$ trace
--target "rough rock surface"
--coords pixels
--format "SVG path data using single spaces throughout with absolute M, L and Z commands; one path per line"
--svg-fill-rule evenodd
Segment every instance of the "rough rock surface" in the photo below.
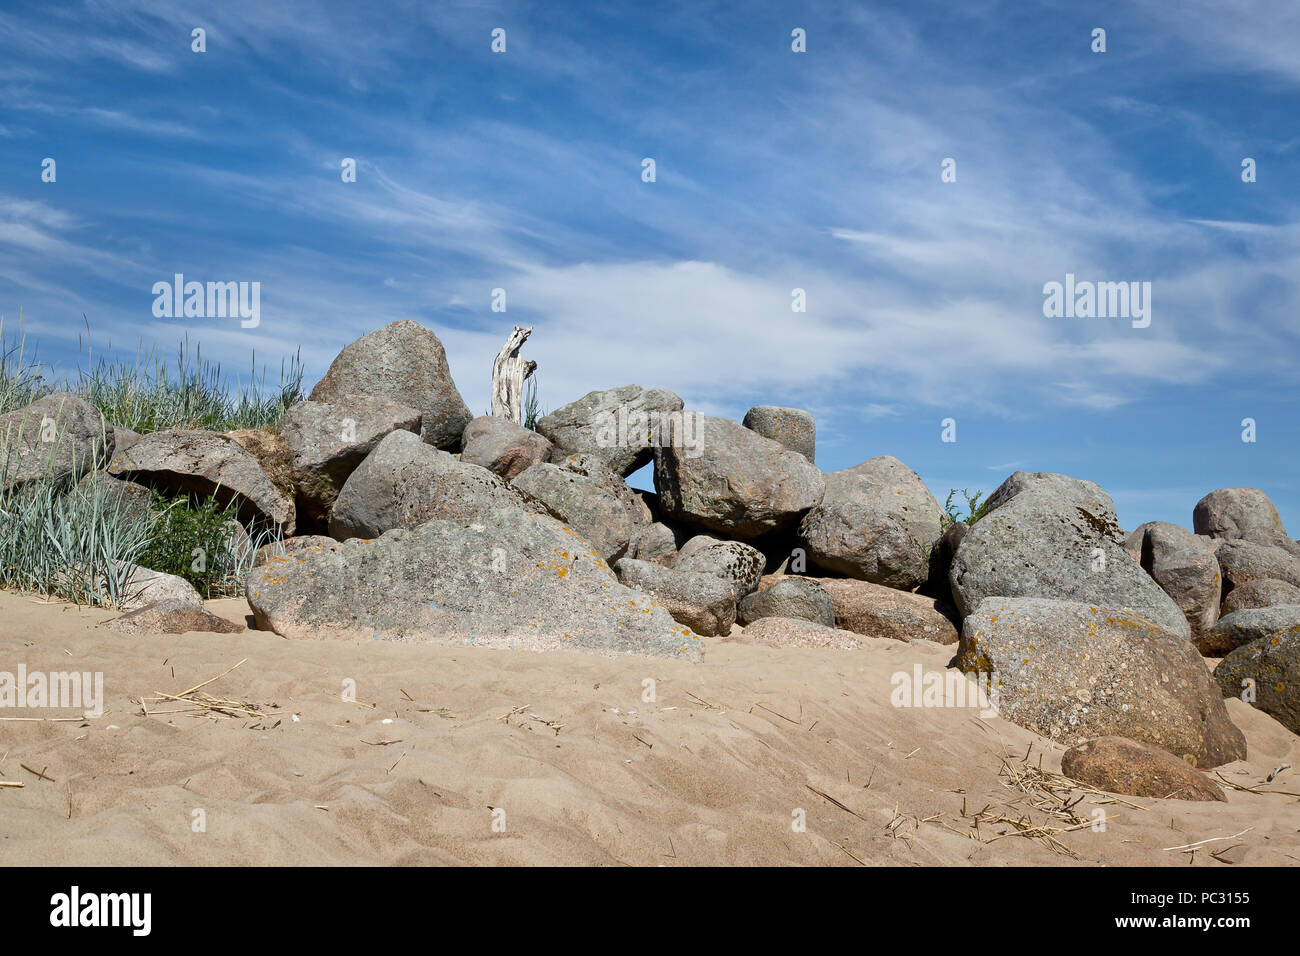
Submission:
M 617 562 L 616 573 L 623 584 L 653 595 L 668 611 L 674 620 L 703 636 L 724 636 L 729 634 L 735 621 L 737 608 L 734 593 L 726 581 L 708 574 L 677 570 L 645 561 L 625 558 Z
M 1217 664 L 1213 675 L 1225 697 L 1237 697 L 1270 715 L 1294 733 L 1300 734 L 1300 629 L 1292 628 L 1259 639 L 1236 649 Z
M 421 438 L 440 449 L 459 449 L 464 430 L 473 417 L 453 381 L 443 345 L 432 331 L 412 321 L 398 321 L 385 326 L 351 343 L 342 350 L 310 395 L 311 400 L 335 403 L 344 395 L 366 395 L 386 398 L 418 410 L 421 414 Z
M 322 535 L 302 535 L 271 542 L 257 549 L 253 557 L 252 566 L 257 567 L 265 564 L 274 559 L 296 558 L 305 552 L 325 550 L 335 548 L 341 543 L 330 537 Z
M 698 637 L 645 594 L 619 584 L 610 569 L 578 534 L 551 517 L 509 508 L 489 508 L 464 521 L 430 520 L 413 529 L 394 529 L 376 540 L 351 539 L 335 549 L 266 564 L 247 577 L 248 600 L 259 626 L 293 639 L 385 640 L 541 650 L 568 650 L 610 654 L 627 653 L 699 659 L 703 649 Z
M 1049 599 L 992 597 L 984 600 L 965 620 L 955 665 L 968 674 L 991 675 L 1000 717 L 1068 745 L 1093 737 L 1118 735 L 1158 746 L 1205 769 L 1245 757 L 1245 738 L 1229 718 L 1221 696 L 1198 652 L 1186 637 L 1175 635 L 1125 609 Z
M 1042 598 L 1090 603 L 1127 609 L 1187 639 L 1191 628 L 1181 609 L 1122 547 L 1111 500 L 1091 482 L 1077 482 L 1064 476 L 1015 474 L 989 498 L 999 503 L 969 528 L 953 559 L 950 575 L 954 599 L 963 616 L 971 614 L 984 598 L 996 596 Z
M 239 518 L 242 522 L 267 521 L 277 524 L 286 533 L 292 533 L 295 522 L 294 503 L 279 491 L 253 455 L 230 437 L 210 431 L 170 429 L 147 435 L 129 448 L 114 455 L 108 467 L 109 473 L 169 493 L 188 493 L 206 497 L 213 496 L 223 505 L 236 498 Z
M 530 467 L 510 483 L 528 501 L 536 503 L 590 541 L 604 560 L 611 565 L 625 555 L 632 537 L 652 522 L 649 509 L 620 476 L 606 467 L 601 459 L 591 455 L 572 455 L 553 463 L 540 463 Z
M 1240 610 L 1222 617 L 1212 629 L 1197 643 L 1203 654 L 1217 657 L 1225 655 L 1238 648 L 1278 632 L 1294 629 L 1300 630 L 1300 605 L 1278 605 L 1270 607 Z
M 1300 587 L 1280 580 L 1270 579 L 1257 579 L 1248 581 L 1234 588 L 1222 602 L 1221 617 L 1242 610 L 1288 604 L 1300 604 Z
M 932 598 L 863 581 L 831 578 L 811 579 L 830 594 L 834 605 L 836 627 L 866 636 L 905 641 L 923 639 L 942 644 L 956 644 L 959 638 L 957 627 L 940 609 L 940 604 Z
M 813 414 L 801 409 L 773 406 L 755 406 L 748 411 L 741 424 L 757 433 L 803 455 L 811 462 L 815 462 L 816 429 Z
M 113 451 L 119 451 L 124 450 L 132 445 L 143 436 L 131 429 L 119 426 L 110 426 L 113 437 Z
M 482 416 L 472 420 L 464 431 L 461 461 L 482 466 L 505 480 L 511 480 L 533 465 L 550 461 L 553 454 L 553 444 L 540 434 L 502 416 Z
M 286 498 L 294 500 L 296 493 L 292 464 L 292 452 L 282 435 L 268 429 L 240 429 L 224 432 L 225 436 L 233 440 L 253 456 L 276 488 Z
M 918 476 L 894 457 L 882 456 L 845 470 L 825 475 L 826 489 L 822 502 L 802 519 L 798 534 L 812 564 L 845 576 L 907 590 L 927 581 L 931 548 L 942 536 L 941 517 L 943 511 Z
M 1300 559 L 1282 548 L 1250 541 L 1232 539 L 1220 541 L 1216 548 L 1216 555 L 1222 573 L 1224 593 L 1228 595 L 1245 583 L 1267 579 L 1280 580 L 1300 588 Z
M 1255 543 L 1278 547 L 1296 556 L 1300 556 L 1300 546 L 1288 536 L 1276 508 L 1268 497 L 1260 489 L 1246 488 L 1231 488 L 1212 491 L 1198 502 L 1193 513 L 1194 531 L 1215 539 L 1251 541 Z
M 811 621 L 785 617 L 764 617 L 736 630 L 727 640 L 731 642 L 779 647 L 824 648 L 838 650 L 855 650 L 862 646 L 863 641 L 855 634 L 822 625 Z
M 859 492 L 867 498 L 880 500 L 882 509 L 898 516 L 915 539 L 927 549 L 937 542 L 943 533 L 942 520 L 944 511 L 918 474 L 898 459 L 891 456 L 877 456 L 852 467 L 830 474 L 850 476 L 857 480 Z
M 197 590 L 186 580 L 178 576 L 138 566 L 128 566 L 123 591 L 125 597 L 119 609 L 127 612 L 134 611 L 155 603 L 175 603 L 202 608 L 203 600 Z
M 552 460 L 575 454 L 592 454 L 602 459 L 607 467 L 625 478 L 652 460 L 656 443 L 667 439 L 666 417 L 676 414 L 679 421 L 684 402 L 668 390 L 629 385 L 603 391 L 592 391 L 580 399 L 560 408 L 537 421 L 537 431 L 553 444 Z
M 110 629 L 123 634 L 180 634 L 192 632 L 229 633 L 239 633 L 246 630 L 244 625 L 231 622 L 211 613 L 202 607 L 179 601 L 163 601 L 150 604 L 115 619 L 106 625 Z
M 421 414 L 418 410 L 386 398 L 371 396 L 346 396 L 336 403 L 313 401 L 299 402 L 288 409 L 280 422 L 281 433 L 289 454 L 300 524 L 322 525 L 327 522 L 338 493 L 352 473 L 385 436 L 399 429 L 419 435 Z
M 634 534 L 629 542 L 626 557 L 634 559 L 647 561 L 671 567 L 678 554 L 675 535 L 670 527 L 660 522 L 655 522 L 641 528 Z
M 825 487 L 821 472 L 802 455 L 727 419 L 696 415 L 699 444 L 694 449 L 685 443 L 656 447 L 654 479 L 662 510 L 670 519 L 746 541 L 795 525 L 804 512 L 820 503 Z
M 835 608 L 831 595 L 817 583 L 800 577 L 783 576 L 767 587 L 746 595 L 737 608 L 737 618 L 742 625 L 748 625 L 759 619 L 767 617 L 779 617 L 803 619 L 829 627 L 836 627 Z
M 762 553 L 752 546 L 740 542 L 720 540 L 707 535 L 697 535 L 684 544 L 674 560 L 672 567 L 678 570 L 705 573 L 721 578 L 729 583 L 738 602 L 757 587 L 763 573 L 765 559 Z
M 79 397 L 70 393 L 53 393 L 26 406 L 0 416 L 0 487 L 7 488 L 44 478 L 59 480 L 82 476 L 109 458 L 114 450 L 114 431 L 97 409 Z
M 412 528 L 429 519 L 470 520 L 483 511 L 512 506 L 534 511 L 515 490 L 485 468 L 463 462 L 429 445 L 408 431 L 400 430 L 389 433 L 352 473 L 340 491 L 331 513 L 329 535 L 338 540 L 376 537 L 393 528 Z
M 1219 565 L 1213 548 L 1205 539 L 1174 524 L 1163 522 L 1147 522 L 1128 535 L 1124 544 L 1126 550 L 1137 554 L 1139 563 L 1174 601 L 1186 617 L 1193 641 L 1199 641 L 1214 625 L 1219 615 L 1222 582 Z
M 1222 788 L 1203 773 L 1167 751 L 1152 745 L 1117 736 L 1104 736 L 1075 745 L 1062 756 L 1062 773 L 1074 780 L 1111 793 L 1154 798 L 1200 801 L 1227 801 Z
M 1081 506 L 1093 514 L 1116 535 L 1120 535 L 1118 521 L 1113 502 L 1100 486 L 1094 482 L 1054 473 L 1016 471 L 988 496 L 984 504 L 984 510 L 986 515 L 1024 492 L 1032 491 L 1055 500 L 1058 504 L 1058 510 L 1064 512 L 1072 506 Z

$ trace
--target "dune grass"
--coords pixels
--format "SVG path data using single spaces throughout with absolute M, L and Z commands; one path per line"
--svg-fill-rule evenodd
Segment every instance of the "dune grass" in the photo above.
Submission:
M 173 362 L 166 361 L 155 349 L 139 350 L 132 361 L 97 356 L 79 335 L 78 368 L 65 373 L 39 362 L 20 327 L 15 334 L 0 316 L 0 414 L 18 409 L 54 391 L 68 391 L 95 405 L 111 424 L 143 433 L 178 427 L 228 431 L 240 428 L 273 428 L 290 405 L 305 398 L 302 387 L 304 372 L 299 353 L 281 362 L 279 384 L 267 384 L 268 368 L 258 369 L 255 353 L 248 377 L 229 378 L 221 364 L 204 358 L 200 344 L 192 346 L 187 335 L 179 345 Z
M 273 538 L 273 531 L 261 531 L 252 539 L 235 525 L 235 506 L 184 496 L 164 498 L 155 494 L 148 507 L 128 507 L 121 482 L 81 482 L 78 475 L 52 476 L 0 489 L 0 587 L 58 597 L 80 604 L 118 608 L 134 597 L 130 575 L 133 564 L 186 578 L 204 598 L 240 595 L 256 548 Z M 77 370 L 65 374 L 38 361 L 20 328 L 14 335 L 0 317 L 0 414 L 20 409 L 53 392 L 72 392 L 99 409 L 108 423 L 142 433 L 177 427 L 225 431 L 241 428 L 273 428 L 289 406 L 302 398 L 303 367 L 297 355 L 282 364 L 279 387 L 267 385 L 265 368 L 258 372 L 255 360 L 248 380 L 229 381 L 219 363 L 210 362 L 186 337 L 171 364 L 152 351 L 139 353 L 131 362 L 95 356 L 80 340 Z M 10 439 L 22 440 L 0 432 L 0 462 L 8 461 Z
M 130 576 L 133 565 L 182 577 L 191 583 L 204 599 L 243 595 L 244 577 L 250 569 L 256 549 L 276 537 L 269 528 L 249 537 L 235 519 L 235 503 L 221 505 L 214 498 L 164 497 L 155 492 L 147 508 L 124 500 L 125 483 L 43 479 L 0 490 L 0 587 L 58 597 L 80 604 L 119 608 L 136 596 Z
M 152 530 L 149 517 L 121 507 L 120 495 L 105 487 L 40 480 L 0 491 L 0 587 L 62 597 L 75 603 L 119 608 L 130 596 L 127 589 L 130 566 L 146 551 Z

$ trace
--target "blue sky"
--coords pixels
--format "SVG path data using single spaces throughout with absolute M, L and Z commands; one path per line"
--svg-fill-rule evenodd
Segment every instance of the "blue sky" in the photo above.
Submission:
M 345 343 L 394 319 L 415 319 L 438 331 L 462 393 L 476 414 L 487 409 L 491 359 L 514 322 L 537 327 L 524 353 L 538 362 L 541 402 L 552 409 L 589 391 L 633 382 L 675 390 L 694 408 L 739 419 L 751 404 L 799 405 L 818 416 L 818 464 L 828 471 L 890 453 L 917 469 L 941 501 L 950 487 L 990 490 L 1015 469 L 1057 471 L 1097 481 L 1113 495 L 1126 528 L 1157 518 L 1190 525 L 1193 503 L 1217 486 L 1259 486 L 1273 498 L 1293 535 L 1300 534 L 1300 481 L 1295 474 L 1300 308 L 1300 8 L 1270 0 L 806 4 L 718 4 L 99 2 L 6 4 L 0 12 L 0 310 L 10 330 L 19 317 L 43 359 L 75 368 L 84 312 L 97 350 L 173 349 L 185 333 L 233 369 L 300 351 L 313 381 Z M 178 272 L 202 281 L 260 281 L 262 324 L 245 330 L 236 319 L 155 319 L 151 287 Z M 1043 317 L 1043 286 L 1068 274 L 1096 281 L 1152 282 L 1152 321 Z M 357 183 L 341 182 L 342 158 L 357 159 Z M 794 287 L 806 289 L 807 313 L 790 311 Z M 807 53 L 791 52 L 793 28 L 807 31 Z M 495 287 L 507 290 L 507 313 L 490 311 Z M 41 182 L 43 158 L 57 160 L 57 182 Z M 657 182 L 641 181 L 642 158 L 656 159 Z M 1258 181 L 1242 183 L 1242 158 L 1256 160 Z M 506 53 L 490 51 L 492 29 L 506 30 Z M 193 28 L 206 29 L 206 53 L 191 52 Z M 957 419 L 957 442 L 940 441 L 946 417 Z M 956 160 L 956 182 L 940 182 L 941 161 Z M 1106 29 L 1107 52 L 1091 52 L 1095 27 Z M 1240 441 L 1246 417 L 1256 420 L 1257 442 Z

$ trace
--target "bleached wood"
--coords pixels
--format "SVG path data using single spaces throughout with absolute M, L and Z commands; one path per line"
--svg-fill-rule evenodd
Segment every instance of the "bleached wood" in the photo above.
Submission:
M 532 327 L 515 326 L 513 331 L 493 362 L 492 395 L 492 415 L 506 418 L 517 423 L 521 423 L 523 383 L 537 368 L 536 362 L 522 359 L 517 353 L 533 331 Z

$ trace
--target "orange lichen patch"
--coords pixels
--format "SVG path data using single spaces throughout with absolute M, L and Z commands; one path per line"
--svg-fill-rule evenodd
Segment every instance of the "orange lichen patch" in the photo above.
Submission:
M 1132 630 L 1146 630 L 1145 625 L 1133 620 L 1123 618 L 1107 617 L 1107 623 L 1112 624 Z

